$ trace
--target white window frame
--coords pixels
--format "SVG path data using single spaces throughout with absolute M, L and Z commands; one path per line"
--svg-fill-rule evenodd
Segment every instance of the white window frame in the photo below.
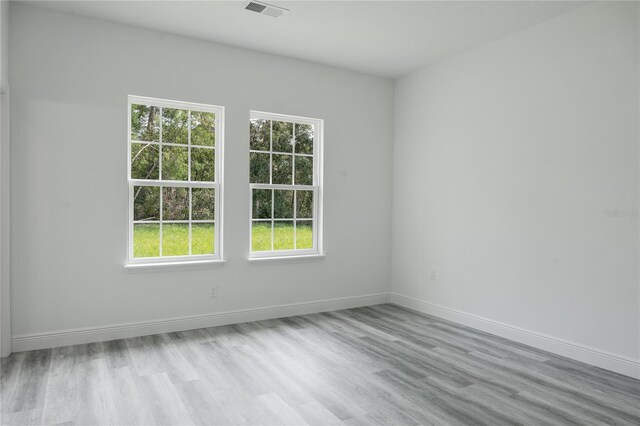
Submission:
M 201 263 L 223 261 L 223 198 L 224 117 L 225 107 L 221 106 L 132 95 L 128 95 L 128 105 L 127 168 L 127 173 L 129 190 L 128 203 L 128 236 L 127 261 L 126 266 L 133 266 Z M 162 145 L 188 147 L 189 153 L 188 180 L 191 175 L 191 146 L 190 139 L 188 144 L 162 143 L 162 108 L 169 108 L 211 113 L 215 113 L 215 142 L 213 148 L 215 153 L 214 168 L 214 182 L 162 180 Z M 162 191 L 164 186 L 191 188 L 215 188 L 214 233 L 214 254 L 192 254 L 180 256 L 162 256 L 162 223 L 167 222 L 162 220 Z M 159 146 L 159 180 L 131 179 L 131 153 L 132 143 L 136 142 L 131 140 L 131 108 L 133 104 L 151 105 L 160 107 L 159 142 L 138 141 L 138 143 L 153 144 Z M 146 223 L 158 223 L 160 227 L 160 256 L 154 257 L 134 257 L 134 190 L 135 186 L 151 186 L 160 188 L 160 220 Z M 189 220 L 183 221 L 167 221 L 172 223 L 180 223 L 191 224 L 200 222 L 191 219 L 191 191 L 189 201 Z M 189 252 L 191 252 L 191 225 L 189 231 Z M 203 146 L 194 146 L 199 148 Z
M 314 130 L 313 147 L 313 185 L 250 183 L 249 198 L 249 260 L 276 258 L 288 258 L 318 256 L 324 256 L 323 247 L 323 140 L 324 120 L 312 118 L 251 110 L 249 120 L 260 119 L 300 124 L 312 125 Z M 277 250 L 273 249 L 274 228 L 273 223 L 277 221 L 272 215 L 271 219 L 253 219 L 253 189 L 290 190 L 313 190 L 314 196 L 312 225 L 313 239 L 313 247 L 309 249 Z M 253 221 L 272 221 L 272 249 L 267 251 L 253 251 L 252 241 Z M 281 221 L 294 221 L 294 246 L 296 241 L 295 227 L 297 210 L 294 197 L 294 207 L 293 218 L 281 219 Z M 249 154 L 253 153 L 286 154 L 273 151 L 271 144 L 269 151 L 262 151 L 252 150 L 249 145 Z M 295 159 L 292 172 L 295 177 Z M 271 181 L 273 176 L 272 169 L 269 176 Z M 293 151 L 291 155 L 296 156 Z M 272 194 L 272 204 L 274 198 Z

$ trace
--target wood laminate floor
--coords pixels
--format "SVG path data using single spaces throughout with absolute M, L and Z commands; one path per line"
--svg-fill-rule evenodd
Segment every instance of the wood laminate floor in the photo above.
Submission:
M 82 345 L 17 353 L 1 361 L 1 424 L 284 424 L 349 425 L 372 424 L 395 425 L 432 424 L 436 425 L 569 424 L 640 424 L 640 381 L 577 362 L 446 321 L 390 305 L 378 306 Z

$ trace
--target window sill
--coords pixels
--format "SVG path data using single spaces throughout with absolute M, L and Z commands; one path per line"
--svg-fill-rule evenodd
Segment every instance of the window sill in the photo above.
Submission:
M 320 261 L 327 256 L 324 254 L 306 254 L 304 255 L 293 255 L 275 256 L 253 257 L 249 257 L 248 260 L 249 263 L 254 263 L 258 264 L 276 262 L 281 262 L 285 263 L 292 262 L 305 262 Z
M 208 267 L 219 266 L 227 262 L 223 259 L 209 259 L 205 260 L 198 260 L 182 261 L 168 262 L 146 263 L 126 263 L 123 268 L 128 272 L 150 272 L 171 271 L 210 268 Z

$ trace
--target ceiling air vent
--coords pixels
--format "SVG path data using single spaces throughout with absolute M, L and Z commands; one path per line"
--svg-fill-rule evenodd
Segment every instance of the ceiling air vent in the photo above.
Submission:
M 265 3 L 254 1 L 250 1 L 245 7 L 245 9 L 254 12 L 274 17 L 280 17 L 285 12 L 289 10 L 287 9 Z

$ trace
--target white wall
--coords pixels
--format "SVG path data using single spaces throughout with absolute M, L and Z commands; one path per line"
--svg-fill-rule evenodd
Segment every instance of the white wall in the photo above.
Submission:
M 0 86 L 4 88 L 8 87 L 9 80 L 8 77 L 8 49 L 9 37 L 8 39 L 9 31 L 9 1 L 4 0 L 0 0 L 0 73 Z
M 84 327 L 90 327 L 387 292 L 390 279 L 391 170 L 393 110 L 393 81 L 332 68 L 12 3 L 11 7 L 12 153 L 12 299 L 14 336 Z M 226 105 L 225 176 L 225 265 L 208 269 L 137 273 L 125 272 L 127 225 L 127 94 Z M 251 109 L 325 119 L 325 260 L 305 262 L 248 264 L 248 114 Z M 208 298 L 208 288 L 219 284 L 219 298 Z
M 602 3 L 585 7 L 408 76 L 397 81 L 394 159 L 394 176 L 392 292 L 456 311 L 441 310 L 471 320 L 477 316 L 577 344 L 572 348 L 589 347 L 637 363 L 640 348 L 639 239 L 639 106 L 638 3 Z M 607 217 L 606 209 L 635 209 L 623 217 Z M 428 279 L 430 270 L 437 269 L 436 281 Z
M 0 356 L 8 356 L 11 351 L 11 334 L 10 295 L 10 178 L 9 110 L 8 104 L 9 92 L 8 65 L 8 21 L 9 5 L 8 1 L 0 0 Z

